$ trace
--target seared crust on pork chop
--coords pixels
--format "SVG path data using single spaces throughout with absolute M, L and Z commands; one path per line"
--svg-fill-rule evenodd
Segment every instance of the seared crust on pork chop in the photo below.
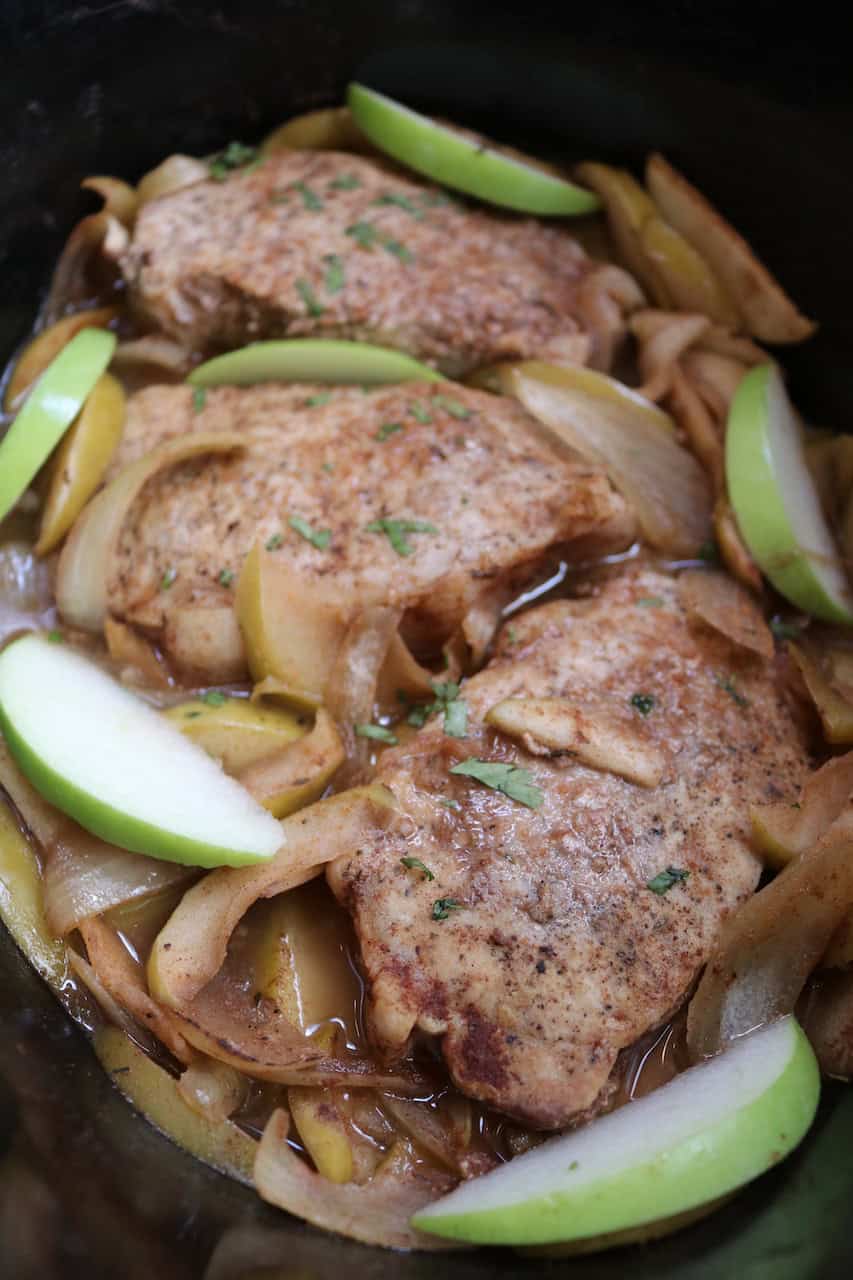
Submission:
M 455 375 L 499 359 L 521 357 L 586 359 L 591 344 L 583 335 L 600 324 L 601 308 L 585 285 L 597 266 L 563 227 L 466 206 L 378 161 L 343 153 L 295 151 L 268 155 L 258 167 L 237 171 L 223 182 L 203 181 L 144 205 L 120 262 L 134 310 L 149 324 L 199 352 L 235 347 L 257 339 L 304 335 L 353 338 L 403 350 Z M 641 295 L 625 276 L 623 304 L 637 306 Z
M 169 649 L 169 619 L 177 608 L 233 604 L 235 579 L 255 541 L 275 546 L 297 576 L 329 586 L 350 612 L 379 603 L 404 609 L 403 635 L 418 653 L 435 655 L 483 593 L 528 580 L 550 548 L 563 543 L 579 557 L 614 549 L 630 542 L 634 520 L 601 469 L 557 455 L 522 408 L 513 401 L 470 389 L 430 383 L 384 387 L 365 394 L 361 389 L 272 384 L 209 390 L 199 410 L 188 387 L 151 387 L 129 398 L 125 431 L 112 473 L 170 437 L 195 431 L 240 430 L 248 447 L 238 454 L 187 462 L 151 479 L 132 508 L 121 534 L 109 584 L 110 609 L 116 616 L 146 628 Z M 403 555 L 385 532 L 367 527 L 380 519 L 415 521 L 428 527 L 406 535 Z M 331 534 L 327 547 L 318 548 L 290 526 L 293 516 Z M 203 657 L 193 667 L 204 675 Z
M 377 1046 L 391 1057 L 400 1053 L 416 1027 L 439 1038 L 452 1078 L 463 1091 L 533 1126 L 552 1130 L 579 1120 L 606 1100 L 620 1053 L 679 1007 L 708 956 L 724 919 L 757 885 L 761 865 L 749 846 L 749 805 L 797 795 L 809 765 L 805 742 L 773 666 L 685 616 L 679 602 L 675 578 L 647 569 L 624 570 L 590 599 L 550 603 L 505 626 L 493 661 L 462 687 L 469 714 L 466 738 L 449 738 L 436 718 L 412 741 L 384 753 L 376 776 L 392 789 L 409 822 L 396 842 L 367 846 L 330 865 L 329 884 L 354 917 L 368 983 L 370 1022 Z M 551 754 L 534 735 L 521 742 L 487 726 L 483 718 L 496 704 L 510 698 L 565 699 L 586 721 L 566 713 L 575 751 Z M 543 800 L 535 809 L 450 769 L 470 757 L 517 764 L 530 772 Z M 579 760 L 593 748 L 607 755 L 608 741 L 623 772 L 644 763 L 646 786 Z

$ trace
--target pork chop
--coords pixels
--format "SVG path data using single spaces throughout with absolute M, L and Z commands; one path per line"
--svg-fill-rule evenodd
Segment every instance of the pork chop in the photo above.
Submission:
M 761 868 L 749 845 L 749 805 L 797 795 L 809 765 L 805 742 L 771 663 L 732 646 L 723 636 L 688 620 L 679 604 L 675 578 L 641 567 L 622 572 L 591 599 L 555 602 L 531 611 L 503 629 L 494 660 L 462 688 L 469 720 L 465 738 L 448 737 L 436 718 L 412 741 L 383 754 L 377 776 L 393 790 L 409 822 L 398 841 L 363 848 L 332 863 L 328 882 L 355 919 L 369 991 L 369 1022 L 378 1048 L 392 1057 L 402 1051 L 416 1027 L 438 1038 L 453 1079 L 463 1091 L 537 1128 L 561 1128 L 603 1106 L 619 1074 L 619 1053 L 669 1016 L 686 997 L 728 914 L 755 889 Z M 522 743 L 488 726 L 483 718 L 497 703 L 515 698 L 561 699 L 575 751 L 551 754 L 534 733 Z M 471 758 L 515 764 L 529 771 L 542 800 L 521 787 L 519 800 L 450 769 Z M 622 772 L 644 777 L 646 786 L 580 759 L 609 746 Z
M 405 610 L 402 634 L 421 656 L 435 655 L 483 593 L 529 579 L 550 547 L 564 543 L 577 558 L 627 545 L 634 529 L 630 513 L 601 470 L 556 454 L 527 413 L 512 400 L 465 388 L 425 382 L 373 390 L 273 384 L 209 389 L 201 407 L 189 387 L 151 387 L 129 397 L 124 434 L 111 474 L 170 437 L 194 431 L 240 430 L 248 446 L 243 453 L 189 462 L 153 477 L 131 509 L 119 542 L 108 589 L 111 613 L 156 635 L 170 650 L 170 616 L 190 605 L 232 606 L 237 575 L 256 540 L 277 548 L 297 575 L 335 587 L 335 596 L 358 607 L 389 603 Z M 290 525 L 294 516 L 315 531 L 330 530 L 328 545 L 318 547 Z M 395 539 L 393 525 L 375 522 L 402 520 L 424 525 Z
M 305 335 L 347 337 L 393 347 L 433 363 L 452 376 L 499 359 L 528 356 L 585 360 L 602 319 L 600 289 L 592 279 L 597 265 L 562 227 L 469 207 L 377 160 L 333 152 L 294 151 L 271 154 L 257 167 L 236 171 L 223 182 L 203 181 L 146 204 L 140 212 L 130 242 L 119 258 L 133 308 L 145 321 L 195 350 L 233 348 L 255 339 Z M 642 298 L 630 278 L 607 268 L 610 283 L 619 275 L 620 306 L 637 306 Z

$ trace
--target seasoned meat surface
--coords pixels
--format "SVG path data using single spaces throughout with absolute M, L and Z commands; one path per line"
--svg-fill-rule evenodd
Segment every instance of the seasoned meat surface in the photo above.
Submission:
M 596 266 L 566 230 L 534 220 L 472 208 L 375 160 L 342 153 L 297 151 L 269 155 L 260 166 L 235 172 L 223 182 L 203 181 L 143 206 L 120 264 L 136 311 L 149 323 L 197 351 L 236 347 L 256 339 L 304 335 L 348 337 L 402 349 L 455 375 L 498 359 L 528 356 L 584 359 L 590 347 L 584 331 L 597 324 L 601 305 L 591 300 L 585 285 Z
M 625 504 L 600 469 L 556 455 L 524 410 L 510 400 L 470 389 L 425 382 L 373 390 L 271 384 L 210 389 L 199 409 L 188 387 L 152 387 L 129 397 L 125 431 L 112 473 L 170 437 L 194 431 L 240 430 L 248 447 L 240 453 L 191 461 L 158 474 L 146 485 L 123 526 L 109 585 L 110 609 L 116 616 L 149 629 L 170 649 L 169 617 L 191 605 L 231 607 L 237 575 L 255 541 L 272 545 L 299 577 L 333 586 L 336 597 L 355 608 L 388 603 L 406 610 L 403 633 L 416 650 L 436 653 L 476 602 L 502 585 L 527 580 L 552 545 L 565 543 L 579 556 L 627 545 L 634 525 Z M 417 521 L 427 528 L 406 533 L 400 547 L 384 531 L 366 527 L 381 519 Z M 319 549 L 290 526 L 292 516 L 332 533 L 328 545 Z
M 375 1042 L 389 1056 L 399 1052 L 416 1027 L 439 1038 L 451 1075 L 462 1090 L 538 1128 L 562 1128 L 603 1105 L 618 1074 L 619 1052 L 666 1019 L 685 997 L 713 945 L 722 921 L 756 886 L 761 865 L 749 848 L 749 805 L 796 795 L 809 765 L 806 747 L 772 664 L 735 648 L 724 637 L 688 620 L 679 606 L 675 579 L 647 568 L 623 570 L 591 598 L 551 603 L 524 614 L 503 629 L 494 660 L 462 688 L 469 715 L 466 738 L 449 738 L 436 718 L 413 740 L 383 753 L 377 776 L 392 789 L 408 819 L 398 842 L 362 848 L 330 865 L 329 884 L 355 918 L 369 990 L 369 1016 Z M 485 725 L 485 714 L 503 699 L 565 698 L 593 724 L 628 740 L 658 771 L 659 785 L 642 786 L 566 753 L 550 755 L 534 735 L 525 745 Z M 543 801 L 536 809 L 449 769 L 470 758 L 513 763 L 529 771 Z

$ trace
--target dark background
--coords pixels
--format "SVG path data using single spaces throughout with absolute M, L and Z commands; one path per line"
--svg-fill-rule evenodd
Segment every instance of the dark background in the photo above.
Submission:
M 819 338 L 785 357 L 795 397 L 812 420 L 844 430 L 853 429 L 853 257 L 850 247 L 853 200 L 853 102 L 850 19 L 824 5 L 671 2 L 487 3 L 415 0 L 270 0 L 213 4 L 190 0 L 0 0 L 0 354 L 5 358 L 30 328 L 61 242 L 75 219 L 93 205 L 77 188 L 86 174 L 109 172 L 132 180 L 172 150 L 204 153 L 235 137 L 250 141 L 297 110 L 336 102 L 351 76 L 555 159 L 594 157 L 638 166 L 649 147 L 661 148 L 722 207 L 821 327 Z M 12 1278 L 93 1277 L 318 1280 L 334 1278 L 420 1280 L 439 1271 L 450 1280 L 536 1275 L 608 1280 L 624 1276 L 710 1280 L 832 1280 L 853 1272 L 853 1241 L 846 1222 L 853 1196 L 853 1105 L 841 1088 L 827 1088 L 819 1123 L 800 1152 L 709 1221 L 660 1244 L 590 1259 L 545 1263 L 495 1253 L 400 1258 L 336 1241 L 276 1213 L 182 1154 L 134 1116 L 96 1064 L 85 1043 L 4 935 L 0 939 L 0 1274 Z

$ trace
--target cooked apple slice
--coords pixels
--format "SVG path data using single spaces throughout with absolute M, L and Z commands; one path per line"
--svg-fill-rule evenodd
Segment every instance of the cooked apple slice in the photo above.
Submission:
M 184 864 L 203 866 L 238 866 L 270 860 L 284 843 L 280 825 L 236 782 L 165 719 L 72 649 L 33 634 L 17 639 L 0 654 L 0 725 L 12 756 L 32 785 L 49 801 L 98 836 L 125 849 Z
M 187 378 L 193 386 L 248 385 L 266 381 L 374 385 L 398 383 L 408 381 L 442 381 L 442 374 L 400 352 L 364 343 L 329 339 L 286 339 L 258 342 L 214 358 L 197 367 Z
M 807 466 L 799 426 L 779 372 L 773 364 L 757 366 L 742 378 L 730 407 L 726 438 L 726 476 L 729 495 L 740 531 L 754 560 L 779 592 L 798 607 L 826 621 L 853 624 L 853 595 L 840 561 L 838 549 L 821 510 L 818 495 Z
M 116 344 L 115 335 L 103 329 L 84 328 L 75 335 L 45 369 L 28 395 L 20 411 L 0 444 L 0 520 L 4 517 L 20 497 L 75 418 L 109 362 Z
M 499 206 L 533 214 L 561 216 L 587 214 L 598 209 L 601 203 L 595 194 L 537 166 L 439 123 L 361 84 L 353 83 L 348 88 L 347 102 L 356 126 L 379 148 L 403 164 L 439 183 Z
M 528 1245 L 587 1240 L 677 1215 L 720 1197 L 760 1175 L 796 1147 L 812 1123 L 821 1089 L 817 1062 L 805 1034 L 791 1016 L 740 1039 L 724 1053 L 693 1068 L 656 1091 L 569 1134 L 554 1139 L 482 1177 L 466 1182 L 447 1196 L 417 1213 L 411 1223 L 419 1230 L 478 1244 Z

